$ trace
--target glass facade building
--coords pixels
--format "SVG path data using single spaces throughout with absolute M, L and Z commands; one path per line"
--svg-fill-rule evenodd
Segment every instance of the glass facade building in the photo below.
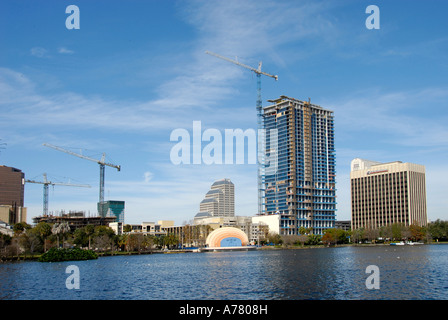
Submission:
M 119 222 L 124 223 L 125 205 L 125 201 L 108 200 L 108 201 L 103 202 L 102 205 L 98 202 L 98 208 L 99 212 L 103 212 L 105 213 L 105 217 L 116 217 L 116 222 Z
M 265 158 L 270 160 L 265 162 L 262 177 L 264 187 L 263 198 L 263 210 L 262 215 L 280 215 L 280 235 L 298 235 L 300 227 L 309 228 L 307 233 L 322 234 L 329 228 L 334 228 L 336 212 L 335 163 L 334 128 L 334 117 L 333 112 L 316 105 L 284 96 L 277 99 L 268 101 L 274 104 L 263 108 L 263 127 L 265 131 Z M 273 162 L 275 157 L 275 166 Z

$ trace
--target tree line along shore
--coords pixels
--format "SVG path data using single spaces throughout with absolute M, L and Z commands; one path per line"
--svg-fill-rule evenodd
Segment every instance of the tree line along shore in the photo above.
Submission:
M 156 236 L 133 232 L 126 232 L 117 236 L 112 229 L 106 226 L 97 226 L 89 225 L 72 231 L 67 224 L 50 224 L 42 222 L 33 227 L 25 223 L 18 223 L 13 226 L 13 236 L 0 233 L 0 261 L 21 260 L 39 260 L 58 261 L 67 260 L 71 257 L 75 260 L 95 259 L 99 256 L 111 255 L 157 253 L 188 252 L 193 248 L 184 248 L 181 240 L 173 234 Z M 401 224 L 394 224 L 377 229 L 359 229 L 355 230 L 329 229 L 322 235 L 311 234 L 309 229 L 299 227 L 299 235 L 282 236 L 274 233 L 267 234 L 256 245 L 263 249 L 294 248 L 306 248 L 348 245 L 377 245 L 400 241 L 408 241 L 430 243 L 442 243 L 448 241 L 448 221 L 439 220 L 429 223 L 425 228 L 415 225 L 405 226 Z M 65 253 L 59 252 L 54 249 L 63 249 Z M 48 258 L 50 251 L 54 258 Z M 65 254 L 67 258 L 61 258 Z

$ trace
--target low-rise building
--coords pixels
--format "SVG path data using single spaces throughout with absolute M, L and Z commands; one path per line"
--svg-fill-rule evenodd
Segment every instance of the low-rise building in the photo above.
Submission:
M 120 222 L 113 222 L 108 225 L 114 230 L 116 234 L 121 234 L 125 233 L 124 228 L 126 226 L 130 226 L 131 230 L 127 232 L 136 233 L 141 233 L 145 235 L 149 235 L 156 236 L 166 235 L 166 231 L 163 229 L 174 226 L 174 221 L 170 220 L 159 220 L 157 223 L 153 222 L 143 222 L 140 224 L 124 224 Z
M 14 234 L 14 232 L 12 226 L 11 226 L 5 222 L 0 220 L 0 232 L 1 234 L 5 234 L 12 237 Z
M 205 224 L 201 225 L 192 225 L 172 226 L 168 226 L 161 229 L 166 232 L 167 235 L 173 234 L 178 241 L 177 247 L 179 248 L 200 247 L 204 247 L 206 242 L 207 236 L 215 229 L 208 225 Z
M 349 220 L 338 220 L 340 221 L 335 221 L 335 228 L 341 229 L 345 231 L 347 231 L 351 230 L 351 221 Z
M 116 217 L 100 217 L 102 216 L 87 217 L 84 212 L 69 212 L 68 214 L 54 215 L 48 215 L 33 217 L 33 223 L 37 224 L 41 222 L 52 223 L 63 223 L 67 222 L 70 227 L 71 231 L 84 227 L 88 225 L 101 226 L 109 226 L 109 224 L 116 221 Z

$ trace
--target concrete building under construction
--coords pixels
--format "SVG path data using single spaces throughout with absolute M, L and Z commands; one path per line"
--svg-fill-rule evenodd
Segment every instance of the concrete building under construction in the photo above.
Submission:
M 88 225 L 100 226 L 101 225 L 105 226 L 109 226 L 109 224 L 117 221 L 117 216 L 109 216 L 105 217 L 97 216 L 91 217 L 86 216 L 84 212 L 70 212 L 57 215 L 46 215 L 33 217 L 33 223 L 37 224 L 41 222 L 45 222 L 50 224 L 57 223 L 63 223 L 67 222 L 72 232 L 73 230 L 84 227 Z

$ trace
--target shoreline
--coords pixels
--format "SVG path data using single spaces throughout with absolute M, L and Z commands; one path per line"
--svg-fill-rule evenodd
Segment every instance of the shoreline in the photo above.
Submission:
M 257 250 L 302 250 L 322 248 L 356 247 L 369 247 L 390 246 L 390 243 L 379 243 L 375 244 L 343 244 L 327 246 L 325 245 L 297 246 L 267 246 L 257 247 L 256 251 Z M 158 254 L 169 254 L 192 253 L 203 253 L 211 250 L 207 250 L 201 251 L 202 250 L 185 249 L 174 249 L 166 251 L 160 250 L 140 252 L 129 252 L 97 253 L 99 258 L 105 257 L 122 256 Z M 18 256 L 6 258 L 0 258 L 0 264 L 4 262 L 16 262 L 33 261 L 37 261 L 41 254 L 36 255 Z M 424 243 L 420 245 L 448 245 L 448 242 L 433 242 L 429 243 Z

